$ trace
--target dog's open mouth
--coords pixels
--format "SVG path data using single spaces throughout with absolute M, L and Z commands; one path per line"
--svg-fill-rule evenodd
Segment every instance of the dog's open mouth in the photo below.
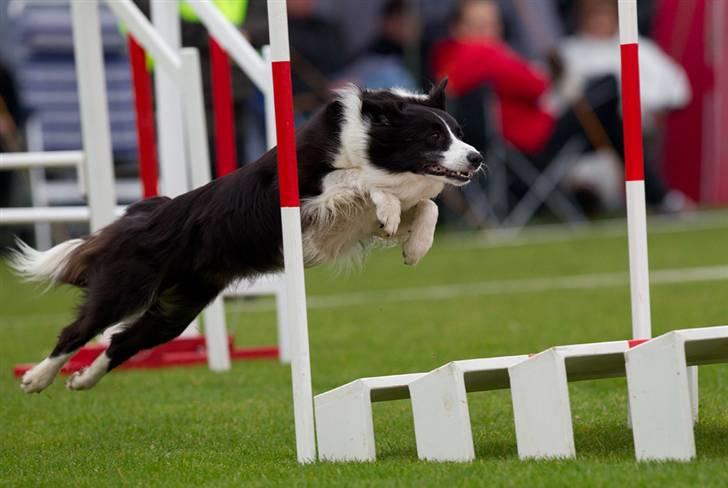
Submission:
M 471 180 L 476 173 L 476 169 L 471 169 L 464 171 L 457 171 L 451 170 L 440 165 L 432 165 L 425 168 L 424 171 L 427 174 L 435 176 L 441 176 L 458 181 L 463 182 L 467 182 Z

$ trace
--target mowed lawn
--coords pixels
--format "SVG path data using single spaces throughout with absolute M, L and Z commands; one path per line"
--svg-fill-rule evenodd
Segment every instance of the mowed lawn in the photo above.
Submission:
M 698 459 L 690 463 L 635 463 L 626 417 L 626 385 L 623 379 L 581 382 L 570 385 L 578 459 L 562 461 L 521 462 L 517 458 L 510 398 L 506 391 L 469 395 L 478 461 L 467 464 L 417 462 L 409 402 L 376 403 L 374 410 L 379 461 L 372 463 L 298 465 L 295 461 L 289 368 L 272 361 L 237 362 L 230 373 L 216 374 L 200 367 L 145 372 L 115 371 L 90 392 L 68 392 L 61 379 L 40 395 L 23 395 L 11 373 L 13 363 L 40 360 L 52 347 L 57 332 L 70 320 L 75 293 L 65 288 L 41 296 L 35 287 L 18 283 L 0 263 L 0 486 L 196 486 L 287 485 L 342 486 L 383 484 L 409 486 L 476 485 L 565 486 L 728 486 L 728 364 L 701 368 L 701 419 L 696 429 Z M 342 274 L 330 269 L 308 270 L 309 316 L 314 392 L 319 393 L 362 376 L 425 371 L 455 359 L 535 352 L 553 345 L 630 338 L 629 289 L 619 273 L 627 273 L 626 235 L 595 232 L 570 239 L 545 243 L 527 233 L 517 246 L 483 246 L 479 235 L 439 235 L 434 249 L 415 269 L 402 265 L 399 249 L 375 251 L 362 270 Z M 654 333 L 675 329 L 728 323 L 728 280 L 698 280 L 663 280 L 652 287 Z M 655 270 L 728 266 L 728 221 L 723 226 L 703 227 L 690 224 L 659 229 L 650 236 L 650 266 Z M 240 344 L 267 344 L 275 341 L 275 316 L 270 299 L 228 302 L 228 323 Z M 576 275 L 597 275 L 579 282 L 587 287 L 571 286 L 561 278 Z M 515 282 L 535 278 L 548 278 L 537 282 Z

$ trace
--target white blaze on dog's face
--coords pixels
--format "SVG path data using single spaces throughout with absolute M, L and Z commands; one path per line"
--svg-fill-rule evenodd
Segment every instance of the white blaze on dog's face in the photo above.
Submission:
M 366 164 L 391 174 L 413 173 L 454 185 L 460 186 L 468 183 L 482 166 L 484 158 L 477 150 L 462 140 L 462 129 L 455 119 L 445 111 L 444 89 L 447 81 L 443 81 L 428 95 L 409 94 L 401 90 L 363 91 L 359 93 L 362 120 L 360 132 L 365 134 L 361 142 L 366 144 Z

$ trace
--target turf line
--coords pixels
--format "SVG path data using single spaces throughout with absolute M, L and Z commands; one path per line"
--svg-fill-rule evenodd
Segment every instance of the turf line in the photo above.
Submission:
M 629 285 L 629 274 L 624 272 L 576 275 L 463 283 L 423 287 L 383 289 L 360 292 L 307 296 L 307 306 L 311 309 L 323 309 L 375 304 L 443 300 L 479 296 L 545 292 L 557 290 L 584 290 L 615 287 L 625 287 Z M 651 270 L 651 285 L 663 285 L 705 282 L 728 281 L 728 266 L 701 267 Z M 250 302 L 231 304 L 230 310 L 237 312 L 275 311 L 275 304 L 273 300 L 264 299 Z M 1 319 L 45 320 L 61 317 L 68 317 L 67 312 L 57 314 L 26 314 L 0 315 L 0 328 L 4 327 Z
M 614 287 L 625 287 L 629 285 L 629 274 L 624 272 L 576 275 L 466 283 L 424 287 L 384 289 L 361 292 L 324 295 L 313 295 L 308 297 L 307 304 L 310 309 L 320 309 L 388 303 L 410 302 L 436 300 L 445 300 L 466 297 L 523 293 L 534 293 L 558 290 L 581 290 Z M 728 265 L 707 267 L 683 268 L 655 270 L 651 271 L 651 285 L 663 285 L 699 282 L 728 281 Z M 272 302 L 266 303 L 248 303 L 234 309 L 238 311 L 251 311 L 274 310 L 276 305 Z
M 627 224 L 624 218 L 593 222 L 587 225 L 577 225 L 560 223 L 529 226 L 525 229 L 513 228 L 498 228 L 475 232 L 469 231 L 453 232 L 440 238 L 438 242 L 450 247 L 471 248 L 517 247 L 591 239 L 595 237 L 604 238 L 622 237 L 627 235 Z M 675 216 L 650 215 L 648 226 L 650 235 L 659 235 L 728 228 L 728 213 L 724 210 L 694 212 L 678 220 Z

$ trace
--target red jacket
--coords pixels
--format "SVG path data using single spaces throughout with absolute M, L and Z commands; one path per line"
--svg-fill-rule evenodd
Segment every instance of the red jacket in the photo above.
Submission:
M 501 130 L 504 137 L 521 151 L 533 154 L 544 148 L 554 128 L 554 118 L 540 107 L 540 96 L 549 88 L 549 80 L 539 71 L 531 66 L 503 43 L 483 41 L 466 42 L 453 40 L 444 40 L 434 46 L 432 54 L 432 66 L 438 78 L 449 76 L 448 89 L 454 97 L 463 95 L 484 84 L 491 86 L 498 97 L 501 117 Z

